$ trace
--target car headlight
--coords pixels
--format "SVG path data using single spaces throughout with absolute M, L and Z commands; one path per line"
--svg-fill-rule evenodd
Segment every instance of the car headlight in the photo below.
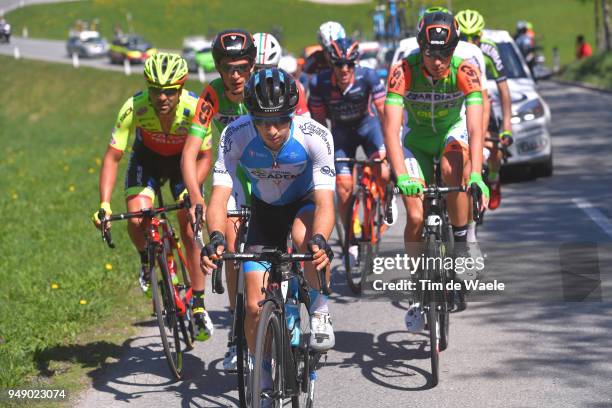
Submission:
M 511 119 L 511 124 L 518 124 L 525 121 L 529 121 L 544 116 L 545 112 L 544 107 L 542 103 L 539 99 L 534 99 L 526 103 L 521 106 Z

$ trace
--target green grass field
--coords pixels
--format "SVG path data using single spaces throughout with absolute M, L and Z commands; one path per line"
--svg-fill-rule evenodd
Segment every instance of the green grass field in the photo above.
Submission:
M 126 77 L 116 73 L 84 68 L 76 70 L 69 66 L 0 57 L 0 88 L 5 102 L 0 110 L 0 136 L 5 150 L 0 160 L 0 227 L 0 279 L 3 283 L 0 295 L 0 389 L 30 382 L 47 381 L 48 363 L 64 347 L 64 355 L 70 355 L 70 345 L 88 346 L 83 341 L 98 342 L 129 327 L 131 317 L 141 315 L 148 304 L 136 291 L 139 262 L 123 225 L 117 223 L 113 230 L 117 249 L 111 250 L 103 243 L 89 218 L 98 205 L 98 178 L 100 165 L 116 115 L 122 103 L 144 85 L 141 75 Z M 116 213 L 125 210 L 123 198 L 123 173 L 128 159 L 124 157 L 113 197 L 112 207 Z M 111 319 L 112 329 L 95 335 L 111 316 L 127 316 L 122 320 Z M 125 312 L 125 299 L 132 299 L 129 304 L 137 308 L 132 312 Z M 188 87 L 199 94 L 203 85 L 190 83 Z M 74 355 L 64 363 L 79 363 L 78 352 Z M 95 359 L 96 350 L 87 353 Z
M 569 64 L 565 69 L 561 76 L 561 79 L 590 83 L 605 89 L 612 90 L 612 53 L 608 52 L 608 53 L 601 52 L 589 58 Z
M 16 33 L 20 33 L 23 26 L 27 26 L 32 37 L 65 39 L 69 29 L 76 19 L 100 19 L 101 31 L 110 39 L 114 25 L 120 24 L 126 31 L 128 27 L 126 14 L 131 13 L 133 30 L 143 35 L 159 47 L 179 49 L 184 36 L 194 34 L 209 35 L 224 28 L 241 27 L 253 31 L 269 31 L 275 26 L 281 27 L 283 32 L 283 45 L 296 54 L 306 45 L 314 43 L 316 29 L 324 20 L 338 20 L 351 32 L 356 29 L 371 33 L 371 19 L 369 14 L 375 3 L 345 6 L 333 6 L 316 4 L 295 0 L 268 0 L 260 3 L 250 0 L 221 1 L 217 0 L 178 0 L 174 1 L 158 0 L 146 0 L 147 7 L 142 7 L 143 0 L 94 0 L 73 3 L 38 5 L 16 10 L 7 15 Z M 545 50 L 546 58 L 551 62 L 551 50 L 554 45 L 559 48 L 562 64 L 573 60 L 575 36 L 582 32 L 588 41 L 594 43 L 593 1 L 573 0 L 508 0 L 500 1 L 478 0 L 453 0 L 454 10 L 469 8 L 479 10 L 485 18 L 488 27 L 506 29 L 512 33 L 517 20 L 524 19 L 532 22 Z M 426 5 L 447 5 L 445 1 L 420 1 Z

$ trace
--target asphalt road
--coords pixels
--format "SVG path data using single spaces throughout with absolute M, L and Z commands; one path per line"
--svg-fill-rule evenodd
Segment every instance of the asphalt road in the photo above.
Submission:
M 73 58 L 67 54 L 65 41 L 16 37 L 11 37 L 11 44 L 0 44 L 0 54 L 15 56 L 16 47 L 21 58 L 68 64 L 73 64 Z M 109 59 L 105 58 L 78 58 L 79 67 L 87 67 L 105 70 L 124 72 L 124 65 L 110 64 Z M 143 64 L 137 65 L 135 64 L 131 66 L 131 74 L 141 75 Z M 209 81 L 218 77 L 218 73 L 205 73 L 205 80 Z M 191 73 L 189 78 L 198 79 L 198 73 Z M 166 50 L 164 51 L 180 52 L 176 50 Z
M 516 178 L 504 186 L 503 206 L 489 214 L 479 236 L 487 259 L 485 279 L 506 282 L 506 291 L 473 298 L 466 312 L 452 314 L 450 347 L 441 354 L 441 378 L 438 387 L 430 387 L 430 365 L 426 335 L 409 334 L 404 327 L 405 303 L 387 300 L 367 301 L 350 295 L 340 268 L 335 271 L 331 308 L 336 335 L 336 346 L 329 354 L 327 365 L 319 371 L 316 402 L 321 407 L 518 407 L 579 407 L 600 408 L 612 406 L 612 258 L 612 168 L 609 130 L 612 126 L 612 95 L 544 82 L 540 90 L 552 109 L 552 132 L 555 158 L 555 176 L 545 179 Z M 121 356 L 91 374 L 93 386 L 81 396 L 79 407 L 160 407 L 173 406 L 216 407 L 237 406 L 236 378 L 219 370 L 225 348 L 230 317 L 225 296 L 209 295 L 206 301 L 216 327 L 215 336 L 185 356 L 185 380 L 173 383 L 163 358 L 156 326 L 143 321 L 139 335 L 125 342 Z M 384 236 L 383 251 L 389 257 L 402 252 L 401 226 L 396 225 Z M 588 295 L 585 301 L 565 302 L 568 298 L 581 300 Z M 601 284 L 580 284 L 599 280 Z M 588 277 L 574 279 L 580 273 Z

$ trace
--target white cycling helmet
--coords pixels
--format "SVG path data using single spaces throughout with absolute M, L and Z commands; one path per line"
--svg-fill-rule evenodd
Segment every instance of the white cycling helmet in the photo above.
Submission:
M 346 34 L 343 27 L 339 22 L 329 21 L 322 24 L 319 28 L 317 35 L 319 44 L 325 48 L 326 48 L 330 45 L 332 41 L 335 41 L 341 38 L 345 38 Z
M 286 55 L 281 57 L 278 67 L 289 73 L 293 75 L 297 70 L 298 66 L 297 59 L 294 57 L 290 55 Z
M 257 50 L 255 61 L 256 68 L 271 67 L 277 67 L 280 61 L 282 50 L 279 42 L 274 36 L 268 33 L 255 33 L 253 36 L 253 40 Z

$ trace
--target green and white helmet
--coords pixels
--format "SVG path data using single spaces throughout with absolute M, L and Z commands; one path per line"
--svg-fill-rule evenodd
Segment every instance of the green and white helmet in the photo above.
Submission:
M 149 85 L 162 88 L 171 87 L 179 87 L 183 85 L 187 78 L 188 74 L 188 67 L 184 58 L 177 54 L 161 52 L 148 58 L 145 62 L 144 71 L 144 75 Z
M 466 9 L 468 10 L 463 10 L 457 13 L 455 17 L 457 21 L 462 35 L 476 35 L 481 33 L 485 26 L 485 22 L 483 17 L 478 11 L 472 10 Z

